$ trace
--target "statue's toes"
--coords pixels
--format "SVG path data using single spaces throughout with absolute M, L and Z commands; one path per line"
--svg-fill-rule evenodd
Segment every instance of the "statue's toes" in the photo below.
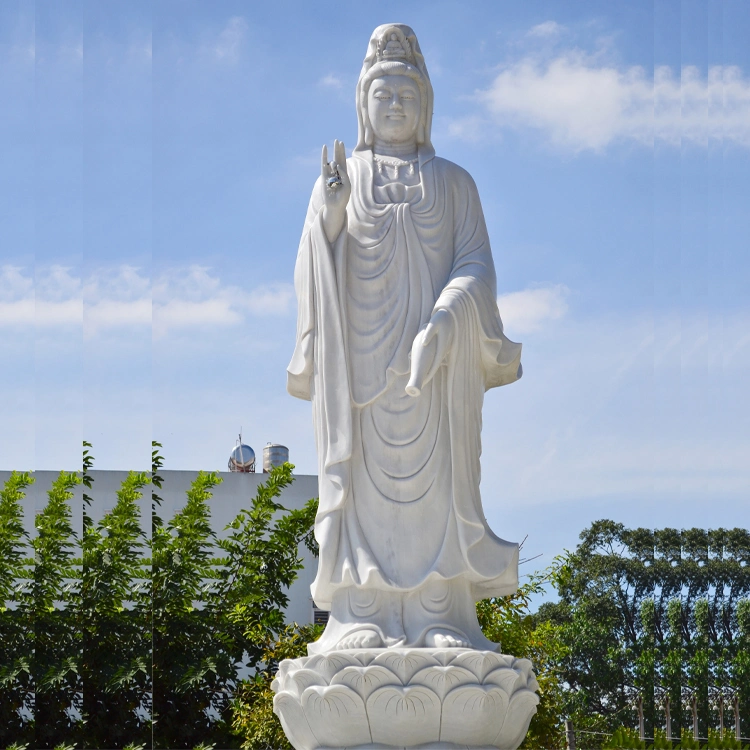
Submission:
M 377 648 L 383 646 L 382 638 L 374 631 L 365 631 L 360 638 L 360 648 Z
M 438 630 L 433 630 L 428 632 L 426 639 L 426 643 L 427 647 L 440 648 L 468 648 L 472 646 L 467 639 L 461 637 L 458 633 L 454 633 L 450 631 Z
M 383 646 L 382 640 L 379 634 L 373 630 L 361 630 L 347 636 L 337 643 L 337 649 L 341 650 L 345 650 L 363 648 L 379 648 Z

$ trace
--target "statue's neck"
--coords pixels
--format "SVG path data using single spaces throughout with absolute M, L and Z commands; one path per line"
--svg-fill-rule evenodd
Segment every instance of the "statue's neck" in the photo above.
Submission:
M 403 143 L 388 143 L 375 139 L 373 146 L 373 153 L 380 156 L 390 156 L 397 157 L 404 160 L 409 160 L 417 157 L 418 153 L 417 145 L 415 141 L 411 141 Z

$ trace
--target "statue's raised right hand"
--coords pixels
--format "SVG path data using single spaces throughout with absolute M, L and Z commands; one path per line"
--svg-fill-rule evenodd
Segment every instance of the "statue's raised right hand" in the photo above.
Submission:
M 327 145 L 323 146 L 321 158 L 321 188 L 323 192 L 324 201 L 322 221 L 329 242 L 333 243 L 340 233 L 344 225 L 347 206 L 351 192 L 351 186 L 346 165 L 346 154 L 343 142 L 336 140 L 334 144 L 334 160 L 329 163 Z

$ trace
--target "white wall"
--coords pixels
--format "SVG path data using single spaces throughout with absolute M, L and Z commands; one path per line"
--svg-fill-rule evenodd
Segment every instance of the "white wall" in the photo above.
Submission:
M 255 496 L 258 484 L 266 480 L 268 475 L 221 472 L 222 483 L 213 489 L 213 497 L 209 502 L 212 513 L 212 527 L 219 537 L 226 535 L 225 527 L 232 521 L 240 510 L 249 508 L 251 499 Z M 317 569 L 317 562 L 305 547 L 301 545 L 304 567 L 291 587 L 289 594 L 290 603 L 286 611 L 287 622 L 312 623 L 313 612 L 310 588 Z M 162 490 L 157 492 L 162 499 L 162 518 L 169 519 L 186 503 L 186 491 L 198 472 L 190 471 L 163 471 L 159 473 L 163 477 Z M 300 508 L 310 499 L 318 495 L 317 475 L 295 475 L 295 481 L 282 492 L 279 502 L 290 510 Z
M 258 484 L 266 479 L 268 475 L 219 472 L 223 482 L 215 488 L 209 504 L 211 508 L 211 526 L 219 537 L 226 535 L 225 527 L 233 520 L 239 511 L 250 507 L 251 499 L 255 496 Z M 316 573 L 317 562 L 305 547 L 301 545 L 304 566 L 289 592 L 290 603 L 286 611 L 287 622 L 312 623 L 313 614 L 310 586 Z M 129 472 L 92 470 L 91 475 L 94 481 L 92 489 L 85 491 L 94 499 L 89 512 L 96 523 L 116 504 L 116 492 Z M 163 499 L 160 516 L 168 521 L 186 502 L 186 492 L 198 472 L 164 470 L 159 473 L 163 480 L 162 489 L 156 492 Z M 35 513 L 44 507 L 47 499 L 46 493 L 59 472 L 34 471 L 35 482 L 29 489 L 23 503 L 25 522 L 28 531 L 33 534 Z M 295 481 L 281 493 L 280 503 L 289 509 L 301 508 L 310 498 L 318 496 L 318 477 L 310 475 L 295 475 Z M 149 538 L 151 530 L 151 487 L 147 487 L 140 504 L 141 509 L 142 527 Z M 82 486 L 77 486 L 72 503 L 74 529 L 80 534 L 82 530 Z M 0 487 L 10 475 L 10 471 L 0 471 Z

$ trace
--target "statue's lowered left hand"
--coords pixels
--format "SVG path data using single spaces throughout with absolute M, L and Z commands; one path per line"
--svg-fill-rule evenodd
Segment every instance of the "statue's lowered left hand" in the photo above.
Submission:
M 434 313 L 426 327 L 419 332 L 415 338 L 411 351 L 411 372 L 409 381 L 406 387 L 406 393 L 413 397 L 419 396 L 423 388 L 434 376 L 438 369 L 443 363 L 452 343 L 454 324 L 452 315 L 446 310 L 441 309 Z

